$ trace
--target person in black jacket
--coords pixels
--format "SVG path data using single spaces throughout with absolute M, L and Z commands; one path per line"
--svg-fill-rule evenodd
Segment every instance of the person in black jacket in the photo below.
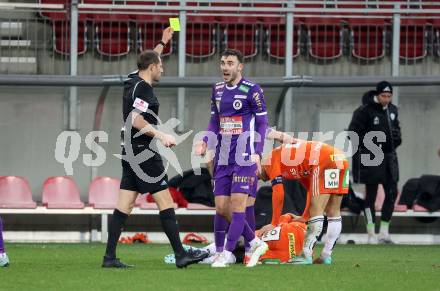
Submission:
M 368 236 L 368 240 L 371 244 L 376 242 L 375 230 L 375 202 L 379 183 L 382 184 L 385 193 L 380 226 L 380 232 L 378 238 L 378 243 L 392 243 L 389 234 L 389 223 L 393 214 L 395 201 L 397 194 L 397 184 L 399 177 L 398 163 L 396 149 L 402 143 L 400 126 L 398 116 L 398 108 L 391 103 L 393 90 L 392 85 L 386 81 L 382 81 L 376 85 L 376 91 L 369 91 L 364 94 L 363 99 L 363 105 L 356 109 L 353 114 L 349 127 L 349 131 L 355 132 L 359 137 L 359 149 L 353 156 L 353 165 L 352 169 L 354 182 L 359 183 L 366 184 L 365 213 Z M 377 137 L 370 138 L 374 135 L 373 131 L 385 134 L 385 139 Z M 372 166 L 368 161 L 379 157 L 379 162 Z M 370 157 L 365 160 L 365 154 Z

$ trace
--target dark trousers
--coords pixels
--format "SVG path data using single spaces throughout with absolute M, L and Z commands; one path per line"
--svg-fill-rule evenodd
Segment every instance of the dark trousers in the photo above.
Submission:
M 397 196 L 397 183 L 393 181 L 389 181 L 389 182 L 382 184 L 384 190 L 385 196 L 384 201 L 382 207 L 381 216 L 381 220 L 388 222 L 390 221 L 394 210 L 395 201 Z M 380 184 L 366 184 L 366 188 L 365 207 L 370 209 L 373 222 L 375 222 L 375 203 L 377 195 L 378 185 Z M 367 216 L 366 212 L 365 214 L 366 218 Z

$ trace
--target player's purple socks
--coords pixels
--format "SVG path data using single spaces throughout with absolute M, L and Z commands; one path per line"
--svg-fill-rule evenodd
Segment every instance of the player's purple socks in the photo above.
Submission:
M 233 212 L 232 215 L 232 220 L 229 229 L 227 237 L 226 248 L 225 247 L 226 250 L 231 252 L 235 249 L 237 242 L 242 234 L 245 222 L 245 214 L 244 212 L 238 213 L 240 212 Z
M 246 207 L 246 221 L 253 232 L 255 232 L 255 220 L 254 205 L 253 205 Z M 246 252 L 249 251 L 250 247 L 250 242 L 245 240 L 245 250 Z
M 226 245 L 225 249 L 231 252 L 235 249 L 237 242 L 242 234 L 246 241 L 252 241 L 256 236 L 247 223 L 245 219 L 245 213 L 234 212 L 232 215 L 232 220 L 229 228 Z
M 216 213 L 214 219 L 214 232 L 215 240 L 216 252 L 222 252 L 224 248 L 225 239 L 227 230 L 228 230 L 229 224 L 227 220 L 222 216 Z
M 3 223 L 1 217 L 0 218 L 0 253 L 4 253 L 5 251 L 4 247 L 3 234 Z

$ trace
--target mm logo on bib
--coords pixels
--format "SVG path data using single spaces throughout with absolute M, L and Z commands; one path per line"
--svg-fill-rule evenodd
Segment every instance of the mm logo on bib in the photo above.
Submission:
M 279 241 L 280 239 L 281 227 L 279 226 L 264 234 L 261 239 L 266 242 L 271 241 Z
M 324 173 L 324 179 L 325 185 L 323 186 L 327 189 L 335 189 L 339 188 L 339 169 L 326 169 Z

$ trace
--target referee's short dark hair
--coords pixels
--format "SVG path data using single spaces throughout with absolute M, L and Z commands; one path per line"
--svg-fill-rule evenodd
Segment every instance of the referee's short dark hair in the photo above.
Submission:
M 145 70 L 152 64 L 157 64 L 160 62 L 160 58 L 158 53 L 152 50 L 146 50 L 139 54 L 137 61 L 137 66 L 139 70 Z
M 224 57 L 232 56 L 236 56 L 239 62 L 242 63 L 243 63 L 243 53 L 242 55 L 241 51 L 234 49 L 226 49 L 221 53 L 221 57 L 226 56 Z

